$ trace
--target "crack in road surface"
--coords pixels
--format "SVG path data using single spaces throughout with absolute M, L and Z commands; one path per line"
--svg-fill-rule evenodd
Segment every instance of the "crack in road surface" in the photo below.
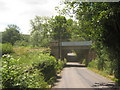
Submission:
M 93 72 L 89 70 L 85 67 L 76 62 L 77 63 L 73 62 L 68 62 L 66 66 L 61 73 L 61 78 L 57 80 L 57 81 L 54 86 L 53 89 L 58 88 L 107 88 L 111 86 L 106 86 L 109 84 L 107 83 L 113 83 L 109 85 L 113 86 L 111 85 L 115 85 L 114 84 L 111 80 L 109 80 L 104 77 Z M 112 90 L 111 88 L 110 90 Z

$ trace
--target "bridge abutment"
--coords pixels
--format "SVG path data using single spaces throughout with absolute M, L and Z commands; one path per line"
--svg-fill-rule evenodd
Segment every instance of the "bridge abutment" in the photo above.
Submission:
M 64 60 L 65 57 L 69 62 L 70 57 L 66 54 L 70 52 L 68 51 L 74 50 L 76 54 L 76 59 L 81 63 L 83 63 L 84 58 L 86 61 L 85 60 L 86 67 L 90 61 L 94 58 L 96 57 L 95 54 L 94 50 L 91 49 L 92 42 L 90 41 L 84 41 L 83 43 L 83 41 L 78 43 L 76 42 L 71 43 L 73 42 L 70 43 L 69 41 L 68 45 L 66 41 L 64 45 L 64 42 L 62 42 L 62 44 L 57 43 L 59 42 L 52 42 L 51 44 L 51 48 L 50 46 L 51 50 L 51 55 L 53 56 L 58 60 L 59 59 Z

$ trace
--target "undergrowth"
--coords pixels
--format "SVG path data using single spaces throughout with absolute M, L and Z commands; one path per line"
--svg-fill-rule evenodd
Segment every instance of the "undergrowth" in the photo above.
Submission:
M 112 71 L 110 67 L 111 63 L 110 65 L 111 62 L 110 61 L 106 61 L 104 62 L 105 66 L 104 66 L 103 70 L 99 70 L 97 64 L 98 66 L 99 61 L 98 63 L 98 60 L 94 59 L 96 60 L 93 60 L 89 63 L 88 68 L 89 69 L 107 78 L 113 81 L 116 81 L 116 79 L 114 75 L 115 74 L 110 72 Z
M 50 88 L 53 84 L 56 78 L 56 74 L 61 71 L 64 65 L 64 62 L 62 61 L 56 61 L 56 59 L 52 56 L 50 56 L 49 51 L 49 49 L 39 48 L 37 49 L 33 48 L 35 49 L 20 47 L 18 48 L 14 48 L 14 52 L 16 52 L 11 54 L 12 55 L 7 54 L 3 55 L 1 59 L 0 59 L 2 63 L 2 88 Z

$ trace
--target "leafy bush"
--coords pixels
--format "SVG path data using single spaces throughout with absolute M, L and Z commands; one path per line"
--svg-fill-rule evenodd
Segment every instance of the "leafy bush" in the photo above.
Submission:
M 50 44 L 50 38 L 47 38 L 43 39 L 41 43 L 40 43 L 42 47 L 48 47 Z
M 88 68 L 96 72 L 97 73 L 98 73 L 114 81 L 116 81 L 117 80 L 114 75 L 115 71 L 114 70 L 115 66 L 115 62 L 107 60 L 104 60 L 104 61 L 103 68 L 102 65 L 100 66 L 102 67 L 98 66 L 100 67 L 97 66 L 101 63 L 99 62 L 103 60 L 98 60 L 101 59 L 97 57 L 96 59 L 91 61 L 88 66 Z M 99 70 L 99 68 L 102 68 L 104 69 Z
M 60 72 L 63 68 L 66 62 L 67 61 L 58 61 L 57 64 L 57 73 L 61 73 Z
M 9 55 L 3 55 L 2 60 L 2 84 L 3 86 L 1 87 L 6 88 L 44 88 L 48 87 L 47 81 L 46 83 L 44 80 L 44 78 L 41 72 L 40 73 L 40 69 L 37 69 L 33 67 L 28 66 L 24 67 L 16 65 L 15 65 L 18 61 L 18 60 L 13 58 Z
M 58 67 L 61 67 L 59 63 L 58 65 L 58 63 L 54 57 L 49 55 L 49 53 L 41 54 L 43 53 L 39 54 L 39 55 L 38 59 L 42 61 L 38 62 L 32 62 L 33 64 L 32 63 L 33 67 L 34 67 L 38 69 L 41 69 L 41 71 L 44 77 L 45 77 L 45 81 L 49 84 L 51 84 L 49 85 L 53 84 L 55 79 L 56 79 L 56 75 L 59 70 L 60 72 L 60 68 Z
M 27 49 L 27 50 L 24 51 L 27 53 L 17 53 L 17 56 L 13 55 L 14 57 L 13 59 L 12 56 L 8 55 L 3 55 L 2 59 L 2 78 L 3 88 L 47 88 L 54 83 L 55 78 L 56 80 L 56 75 L 58 71 L 60 72 L 61 68 L 62 70 L 63 64 L 65 62 L 61 61 L 56 61 L 54 57 L 50 56 L 49 53 L 46 53 L 44 54 L 40 51 L 39 50 L 35 51 L 36 50 L 31 51 Z
M 5 54 L 9 54 L 13 52 L 13 46 L 9 43 L 4 43 L 6 44 L 2 44 L 2 55 Z
M 29 46 L 31 45 L 27 42 L 23 40 L 19 41 L 17 41 L 13 44 L 16 46 Z
M 96 58 L 95 60 L 92 60 L 88 65 L 89 67 L 96 68 L 97 70 L 97 66 L 98 62 Z

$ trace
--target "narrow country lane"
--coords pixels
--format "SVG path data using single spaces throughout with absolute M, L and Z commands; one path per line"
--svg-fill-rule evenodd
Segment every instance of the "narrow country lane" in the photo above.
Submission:
M 53 89 L 58 88 L 104 88 L 108 87 L 107 88 L 113 85 L 114 83 L 110 80 L 109 80 L 104 77 L 93 72 L 89 70 L 85 67 L 76 62 L 77 63 L 73 62 L 75 63 L 71 62 L 68 62 L 66 66 L 61 73 L 61 78 L 59 78 L 55 84 L 55 87 L 54 85 Z

